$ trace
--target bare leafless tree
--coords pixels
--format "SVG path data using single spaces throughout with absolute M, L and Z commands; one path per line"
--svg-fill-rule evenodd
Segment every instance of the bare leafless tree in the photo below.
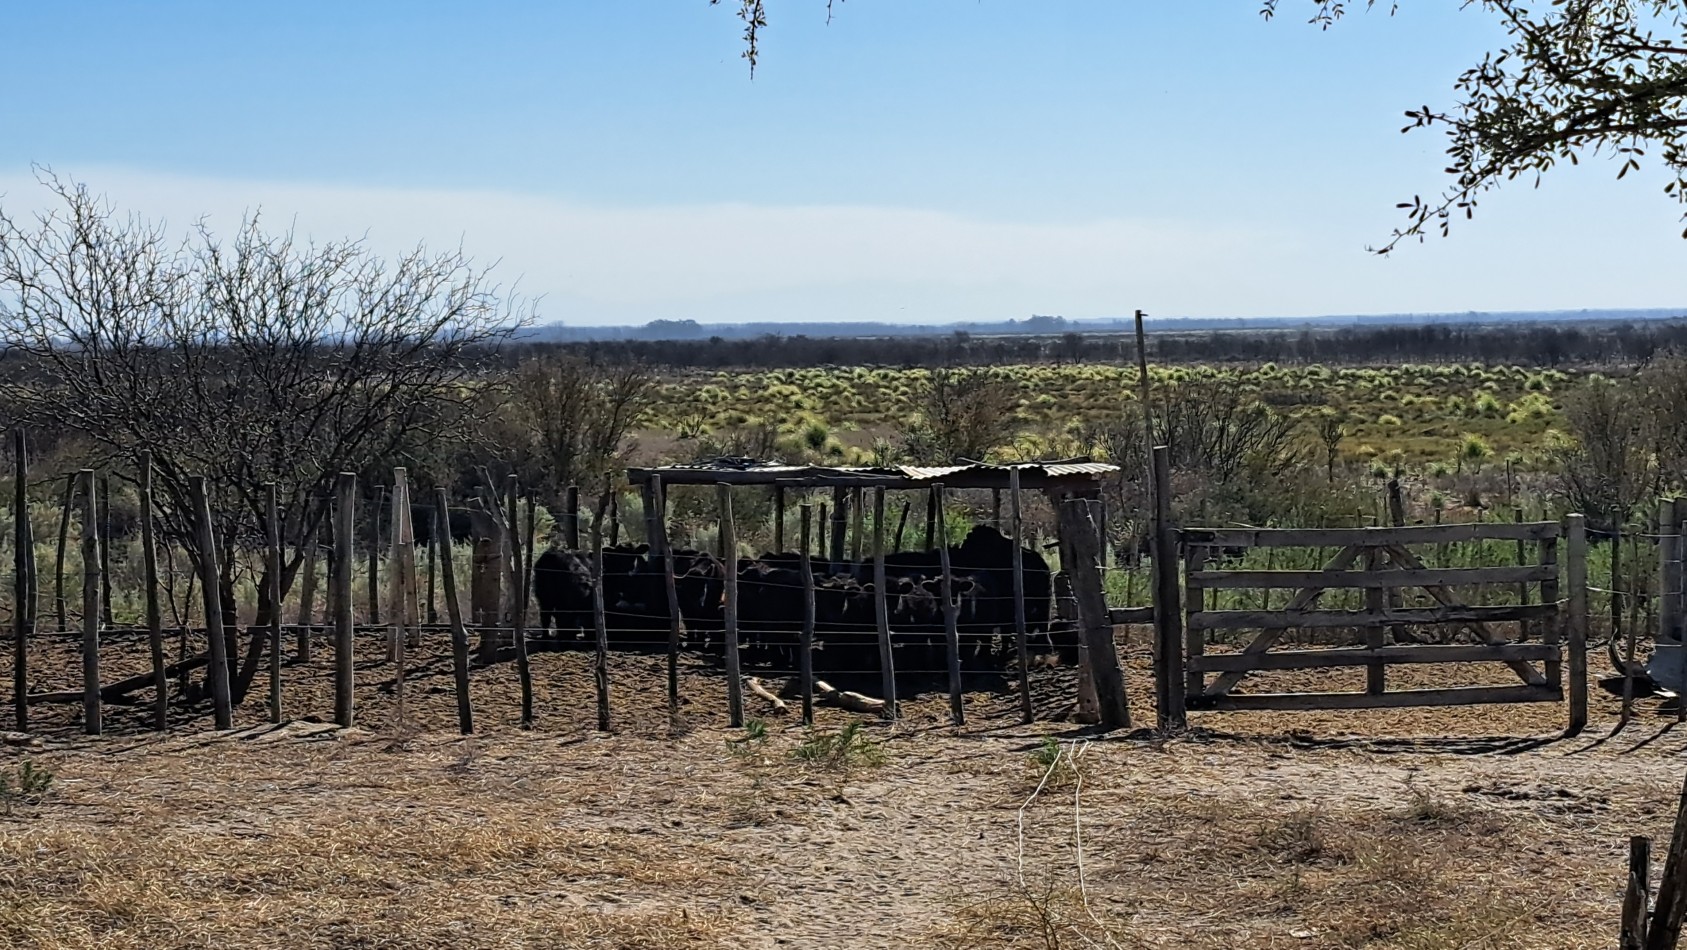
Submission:
M 368 472 L 404 457 L 406 448 L 440 434 L 436 428 L 460 417 L 477 381 L 480 356 L 505 340 L 525 317 L 461 251 L 435 253 L 419 248 L 388 262 L 357 241 L 304 242 L 290 232 L 268 234 L 253 214 L 226 240 L 202 224 L 184 239 L 172 240 L 163 226 L 119 213 L 83 185 L 40 173 L 54 208 L 25 220 L 0 209 L 0 343 L 18 359 L 0 382 L 0 393 L 27 423 L 77 432 L 110 461 L 133 472 L 141 452 L 152 452 L 161 532 L 197 558 L 188 479 L 206 477 L 217 522 L 225 615 L 233 615 L 234 551 L 265 536 L 262 484 L 274 481 L 283 500 L 284 592 L 328 509 L 331 481 L 339 471 Z M 242 694 L 259 659 L 253 646 L 236 684 Z M 257 624 L 266 624 L 272 605 L 260 594 Z
M 1563 408 L 1566 435 L 1553 449 L 1559 491 L 1574 509 L 1602 522 L 1621 524 L 1659 485 L 1658 416 L 1645 410 L 1644 383 L 1637 380 L 1618 382 L 1594 376 L 1565 398 Z
M 962 458 L 981 461 L 993 450 L 1011 441 L 1020 426 L 1016 415 L 1020 398 L 1012 380 L 982 368 L 936 367 L 914 398 L 918 414 L 906 435 L 910 457 L 925 462 L 948 462 Z
M 558 354 L 526 360 L 513 372 L 508 389 L 507 411 L 528 443 L 525 451 L 537 470 L 530 481 L 554 494 L 571 484 L 597 484 L 625 457 L 629 437 L 651 407 L 659 386 L 654 372 L 637 362 L 593 362 L 574 355 Z

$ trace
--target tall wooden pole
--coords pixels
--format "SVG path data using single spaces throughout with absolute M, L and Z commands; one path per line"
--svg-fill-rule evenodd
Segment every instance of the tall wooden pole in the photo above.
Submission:
M 965 725 L 958 625 L 958 606 L 954 599 L 953 582 L 946 526 L 943 485 L 939 483 L 931 486 L 930 497 L 934 504 L 938 534 L 935 541 L 940 563 L 940 592 L 944 622 L 952 723 L 956 725 Z
M 264 484 L 265 507 L 267 527 L 266 572 L 268 581 L 269 617 L 269 710 L 271 723 L 282 722 L 281 670 L 282 616 L 282 568 L 281 529 L 277 488 L 273 481 Z
M 662 560 L 664 589 L 669 619 L 669 631 L 667 665 L 667 695 L 670 729 L 676 732 L 680 729 L 678 660 L 682 625 L 682 619 L 678 601 L 675 559 L 666 525 L 666 501 L 661 476 L 652 474 L 644 486 L 647 528 L 654 550 Z
M 473 720 L 469 676 L 469 654 L 468 637 L 458 595 L 450 549 L 446 548 L 446 556 L 441 559 L 441 566 L 447 615 L 451 630 L 453 672 L 460 732 L 465 735 L 473 734 Z M 449 539 L 448 499 L 444 488 L 436 488 L 435 526 L 434 533 Z
M 883 717 L 889 721 L 898 718 L 897 707 L 894 654 L 888 615 L 888 597 L 884 553 L 884 489 L 877 486 L 874 490 L 874 511 L 873 566 L 875 618 L 878 632 L 883 696 L 884 700 Z M 860 532 L 861 513 L 859 504 L 857 510 L 857 534 Z
M 100 668 L 99 659 L 101 624 L 100 594 L 101 584 L 97 492 L 95 474 L 90 468 L 80 472 L 81 520 L 81 553 L 83 562 L 82 621 L 83 634 L 82 649 L 84 696 L 84 733 L 97 736 L 103 732 L 103 713 L 100 692 Z
M 831 530 L 828 558 L 831 563 L 829 572 L 837 573 L 845 562 L 848 521 L 847 510 L 848 493 L 846 488 L 840 486 L 834 487 L 832 497 Z
M 1172 521 L 1169 448 L 1161 444 L 1152 448 L 1151 457 L 1154 512 L 1153 545 L 1154 620 L 1156 635 L 1156 695 L 1159 727 L 1163 730 L 1181 730 L 1186 727 L 1187 687 L 1184 665 L 1184 637 L 1175 525 Z
M 1588 624 L 1587 579 L 1586 561 L 1587 557 L 1585 517 L 1580 514 L 1570 514 L 1567 519 L 1567 580 L 1569 599 L 1568 635 L 1564 639 L 1569 661 L 1569 714 L 1568 736 L 1575 736 L 1585 728 L 1588 717 L 1586 634 Z
M 803 586 L 803 621 L 800 646 L 799 671 L 802 693 L 803 720 L 805 725 L 813 725 L 813 640 L 816 624 L 815 589 L 810 550 L 812 517 L 811 505 L 803 502 L 800 506 L 801 517 L 799 557 L 800 578 Z
M 342 471 L 336 478 L 336 507 L 334 519 L 334 544 L 332 596 L 335 618 L 335 722 L 342 727 L 350 727 L 355 723 L 354 694 L 355 669 L 353 660 L 354 626 L 352 588 L 354 517 L 356 506 L 356 474 Z
M 228 649 L 225 637 L 223 608 L 219 578 L 219 555 L 204 476 L 191 476 L 190 489 L 196 515 L 197 540 L 200 555 L 198 564 L 205 611 L 206 628 L 210 658 L 207 676 L 211 684 L 216 728 L 223 731 L 232 727 L 232 717 Z
M 1012 551 L 1011 560 L 1012 572 L 1015 645 L 1018 667 L 1020 702 L 1022 723 L 1030 724 L 1035 718 L 1029 680 L 1029 653 L 1023 555 L 1023 532 L 1020 471 L 1017 465 L 1009 468 L 1009 509 Z
M 608 643 L 604 583 L 604 540 L 602 529 L 607 507 L 611 502 L 612 489 L 606 484 L 604 494 L 600 496 L 591 528 L 594 627 L 596 647 L 593 666 L 598 730 L 607 732 L 611 728 L 608 668 Z
M 34 552 L 27 492 L 28 466 L 28 440 L 24 430 L 20 428 L 14 431 L 14 566 L 13 657 L 14 719 L 16 731 L 27 732 L 29 728 L 27 656 L 36 605 L 31 589 L 31 579 L 34 569 Z
M 319 556 L 319 545 L 314 533 L 307 542 L 300 577 L 300 597 L 295 634 L 295 650 L 298 661 L 302 663 L 310 661 L 312 628 L 316 622 L 315 609 L 315 598 L 317 583 L 317 564 Z
M 717 493 L 719 516 L 719 533 L 724 554 L 722 558 L 725 575 L 725 647 L 728 685 L 729 725 L 735 729 L 743 726 L 742 682 L 740 672 L 738 617 L 738 570 L 730 484 L 722 482 L 717 484 Z
M 774 486 L 773 552 L 780 553 L 785 553 L 785 532 L 786 492 L 784 486 Z
M 519 490 L 517 476 L 511 473 L 506 480 L 507 532 L 511 557 L 509 576 L 510 586 L 512 635 L 521 694 L 521 728 L 531 730 L 533 723 L 533 691 L 525 628 L 526 606 L 522 579 L 524 575 L 523 537 L 520 528 L 518 505 Z
M 61 504 L 61 513 L 57 544 L 55 567 L 55 601 L 57 628 L 58 632 L 63 633 L 67 632 L 67 605 L 65 591 L 65 570 L 69 525 L 79 475 L 74 473 L 67 477 Z
M 153 500 L 153 467 L 151 451 L 147 450 L 141 453 L 139 479 L 140 526 L 143 558 L 145 609 L 154 685 L 154 713 L 155 727 L 163 731 L 168 726 L 168 685 L 164 654 L 162 619 L 158 593 L 158 572 Z

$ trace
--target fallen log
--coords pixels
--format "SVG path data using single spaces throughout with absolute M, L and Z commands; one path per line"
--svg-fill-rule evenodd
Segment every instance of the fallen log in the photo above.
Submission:
M 768 689 L 759 678 L 754 676 L 745 678 L 745 683 L 753 694 L 766 700 L 773 708 L 774 712 L 783 715 L 788 713 L 788 708 L 784 701 Z
M 822 680 L 815 680 L 813 685 L 816 698 L 853 711 L 870 714 L 878 714 L 884 710 L 886 702 L 882 699 L 869 697 L 859 693 L 839 690 Z
M 155 686 L 154 673 L 148 673 L 132 677 L 101 687 L 99 692 L 102 701 L 113 702 L 121 699 L 138 690 Z M 27 697 L 29 705 L 81 702 L 84 698 L 81 690 L 32 694 Z M 209 657 L 202 655 L 166 667 L 165 678 L 206 666 Z

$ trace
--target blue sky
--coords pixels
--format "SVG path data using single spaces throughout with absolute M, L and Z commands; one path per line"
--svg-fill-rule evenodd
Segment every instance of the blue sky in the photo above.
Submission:
M 0 4 L 0 186 L 11 211 L 39 205 L 31 162 L 83 180 L 122 206 L 183 225 L 203 214 L 227 229 L 249 208 L 318 236 L 365 234 L 380 249 L 459 242 L 541 303 L 542 320 L 572 323 L 836 319 L 938 321 L 1060 315 L 1308 315 L 1326 313 L 1670 306 L 1682 303 L 1680 215 L 1653 174 L 1613 181 L 1615 168 L 1598 161 L 1490 196 L 1474 222 L 1381 261 L 1364 253 L 1399 221 L 1394 202 L 1441 188 L 1441 138 L 1399 132 L 1407 106 L 1450 103 L 1452 79 L 1500 39 L 1490 19 L 1448 0 L 1408 1 L 1397 16 L 1355 14 L 1327 33 L 1305 24 L 1297 0 L 1274 22 L 1261 21 L 1254 0 L 1182 0 L 1176 3 L 1004 0 L 846 0 L 827 25 L 823 0 L 772 0 L 759 70 L 749 77 L 732 8 L 694 0 L 552 2 L 12 3 Z

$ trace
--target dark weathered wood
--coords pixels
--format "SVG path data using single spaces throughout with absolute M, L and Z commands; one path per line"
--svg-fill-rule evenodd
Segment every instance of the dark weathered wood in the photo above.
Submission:
M 722 546 L 726 553 L 722 558 L 725 576 L 724 616 L 725 624 L 725 647 L 730 727 L 739 728 L 743 726 L 743 705 L 740 669 L 738 618 L 738 575 L 736 545 L 732 508 L 731 486 L 724 482 L 717 485 L 717 495 L 719 524 L 718 528 Z
M 1376 589 L 1437 586 L 1442 587 L 1472 584 L 1497 584 L 1544 581 L 1557 575 L 1540 564 L 1521 567 L 1505 566 L 1468 568 L 1383 569 L 1371 566 L 1363 570 L 1322 571 L 1302 570 L 1203 570 L 1196 579 L 1205 587 L 1211 589 L 1289 588 L 1319 587 L 1325 589 Z
M 82 614 L 82 662 L 84 699 L 83 714 L 83 730 L 87 735 L 101 736 L 103 728 L 103 713 L 100 692 L 100 647 L 101 621 L 100 598 L 101 580 L 96 485 L 95 473 L 90 468 L 80 471 L 81 529 L 80 547 L 83 565 Z
M 1383 694 L 1386 687 L 1386 666 L 1379 660 L 1372 660 L 1366 667 L 1366 692 L 1375 695 Z M 1389 605 L 1385 591 L 1379 587 L 1371 587 L 1365 590 L 1366 611 L 1374 615 L 1379 615 L 1387 612 Z M 1373 653 L 1383 647 L 1383 626 L 1379 623 L 1371 623 L 1364 628 L 1366 645 Z M 1378 571 L 1382 561 L 1377 548 L 1369 547 L 1364 550 L 1364 560 L 1367 571 Z
M 829 523 L 828 516 L 828 508 L 826 503 L 820 503 L 817 510 L 816 529 L 817 536 L 815 548 L 815 552 L 818 556 L 829 559 L 829 551 L 827 539 L 827 531 Z
M 1028 633 L 1023 555 L 1023 531 L 1021 485 L 1021 471 L 1015 466 L 1009 469 L 1009 506 L 1014 629 L 1021 722 L 1029 725 L 1033 720 L 1035 713 L 1030 689 Z
M 1285 607 L 1285 612 L 1292 614 L 1304 611 L 1316 602 L 1324 591 L 1323 587 L 1315 586 L 1298 591 Z M 1245 672 L 1228 672 L 1217 677 L 1202 693 L 1206 698 L 1226 694 L 1245 677 Z M 1244 649 L 1245 654 L 1256 654 L 1265 652 L 1282 636 L 1283 628 L 1263 629 Z M 1341 549 L 1326 565 L 1324 570 L 1330 572 L 1344 571 L 1359 557 L 1363 549 L 1359 546 L 1349 545 Z M 1192 626 L 1195 618 L 1191 616 Z
M 1569 595 L 1564 646 L 1568 653 L 1569 674 L 1567 688 L 1569 700 L 1569 715 L 1568 734 L 1573 737 L 1585 728 L 1588 717 L 1588 685 L 1586 643 L 1588 614 L 1586 563 L 1587 556 L 1585 518 L 1580 514 L 1572 514 L 1567 517 L 1568 561 L 1567 567 Z
M 1644 950 L 1646 945 L 1650 891 L 1650 838 L 1645 836 L 1631 836 L 1630 841 L 1627 884 L 1622 905 L 1619 950 Z
M 1343 547 L 1353 545 L 1441 544 L 1482 540 L 1517 540 L 1536 541 L 1558 536 L 1562 527 L 1556 522 L 1538 522 L 1519 524 L 1500 522 L 1485 522 L 1384 528 L 1274 529 L 1264 528 L 1188 528 L 1181 533 L 1185 543 L 1230 547 Z
M 464 735 L 473 734 L 473 719 L 469 677 L 469 653 L 468 636 L 459 600 L 452 559 L 448 548 L 440 563 L 447 616 L 450 625 L 455 693 L 460 731 Z M 436 488 L 434 536 L 449 538 L 449 519 L 448 498 L 444 488 Z
M 679 686 L 678 663 L 682 626 L 678 597 L 675 560 L 666 524 L 666 500 L 660 476 L 653 476 L 643 487 L 646 511 L 647 533 L 656 552 L 662 559 L 664 570 L 664 588 L 669 620 L 669 632 L 667 656 L 667 698 L 670 729 L 677 732 L 681 726 L 679 714 Z
M 786 503 L 786 490 L 784 486 L 774 486 L 773 551 L 782 554 L 785 550 L 785 525 Z
M 1647 950 L 1676 950 L 1679 944 L 1684 912 L 1687 908 L 1687 783 L 1684 783 L 1663 872 L 1660 879 L 1654 912 L 1647 937 Z
M 1281 670 L 1368 666 L 1383 664 L 1467 663 L 1515 660 L 1539 660 L 1557 652 L 1556 648 L 1543 644 L 1500 644 L 1496 645 L 1394 645 L 1375 648 L 1336 648 L 1257 653 L 1209 654 L 1189 659 L 1190 668 L 1208 672 Z
M 610 700 L 608 670 L 608 635 L 606 617 L 604 582 L 604 540 L 602 529 L 608 507 L 613 504 L 613 490 L 606 484 L 606 492 L 599 496 L 592 523 L 590 537 L 592 551 L 593 605 L 595 643 L 593 669 L 598 731 L 608 732 L 611 727 Z
M 269 606 L 268 671 L 268 696 L 270 719 L 272 723 L 280 723 L 282 718 L 281 657 L 282 629 L 282 562 L 281 529 L 277 485 L 268 481 L 264 486 L 266 529 L 266 553 L 265 576 L 267 580 Z
M 1180 730 L 1186 727 L 1186 681 L 1184 664 L 1185 640 L 1179 587 L 1176 527 L 1172 519 L 1169 447 L 1161 445 L 1152 448 L 1154 557 L 1153 562 L 1154 597 L 1154 615 L 1156 632 L 1156 699 L 1158 726 L 1163 730 Z
M 300 595 L 295 634 L 295 655 L 300 664 L 311 660 L 311 632 L 316 623 L 315 604 L 317 585 L 317 568 L 320 547 L 314 535 L 306 541 L 302 566 L 300 570 Z
M 926 491 L 925 520 L 923 536 L 923 550 L 932 550 L 934 545 L 938 530 L 937 524 L 940 516 L 934 493 L 935 487 Z M 994 492 L 999 506 L 999 488 Z M 999 516 L 996 522 L 999 528 Z M 900 528 L 897 536 L 900 537 Z M 900 550 L 900 541 L 897 546 Z
M 1518 685 L 1404 690 L 1379 694 L 1361 693 L 1278 693 L 1209 695 L 1201 698 L 1197 708 L 1220 710 L 1345 710 L 1536 702 L 1562 702 L 1562 692 L 1551 687 Z
M 1539 564 L 1550 575 L 1540 582 L 1542 604 L 1557 605 L 1559 598 L 1558 538 L 1551 538 L 1539 542 Z M 1556 653 L 1544 662 L 1544 675 L 1549 682 L 1558 687 L 1563 686 L 1563 671 L 1561 654 Z M 1561 643 L 1562 623 L 1547 623 L 1542 633 L 1542 641 L 1557 647 Z M 1527 637 L 1528 627 L 1527 623 L 1519 625 L 1523 638 Z M 1528 585 L 1524 584 L 1519 588 L 1526 591 Z M 1585 563 L 1582 568 L 1585 581 Z M 1584 524 L 1584 547 L 1585 543 L 1585 528 Z
M 1114 625 L 1129 625 L 1152 624 L 1154 620 L 1154 609 L 1151 605 L 1147 607 L 1121 608 L 1109 608 L 1109 614 L 1110 622 Z
M 904 550 L 903 545 L 904 531 L 911 507 L 911 501 L 904 500 L 899 514 L 890 550 L 894 552 Z M 928 542 L 922 550 L 930 550 L 931 546 Z
M 112 584 L 110 562 L 111 520 L 110 505 L 110 484 L 108 475 L 101 475 L 98 480 L 98 507 L 97 536 L 99 552 L 101 621 L 106 626 L 112 625 Z
M 580 547 L 580 510 L 579 489 L 577 485 L 569 485 L 565 490 L 564 544 L 570 551 L 578 551 Z
M 506 480 L 506 533 L 511 556 L 509 573 L 512 634 L 521 698 L 521 729 L 532 729 L 534 716 L 532 677 L 525 626 L 527 609 L 524 579 L 527 568 L 523 549 L 524 545 L 519 516 L 519 487 L 517 475 L 511 473 Z
M 334 547 L 333 569 L 330 587 L 335 616 L 335 722 L 342 727 L 350 727 L 355 723 L 354 692 L 355 673 L 353 657 L 354 624 L 352 592 L 352 552 L 354 520 L 356 505 L 356 474 L 342 471 L 337 475 L 335 484 Z
M 14 430 L 14 497 L 13 501 L 14 535 L 13 664 L 14 722 L 17 732 L 27 732 L 29 728 L 28 701 L 28 642 L 32 634 L 35 604 L 30 587 L 30 579 L 34 569 L 34 552 L 27 492 L 28 468 L 28 440 L 24 429 Z
M 938 534 L 933 543 L 939 555 L 940 577 L 940 594 L 942 601 L 952 724 L 964 725 L 965 721 L 958 626 L 958 605 L 954 598 L 943 485 L 939 483 L 932 486 L 930 497 L 934 499 Z
M 137 690 L 154 686 L 156 681 L 155 673 L 149 672 L 101 686 L 100 695 L 103 701 L 109 702 L 124 698 Z M 82 689 L 31 694 L 27 697 L 29 705 L 64 703 L 80 703 L 83 699 Z M 206 654 L 169 664 L 165 669 L 166 676 L 185 674 L 208 665 L 210 659 Z
M 799 672 L 802 701 L 802 716 L 805 725 L 813 725 L 814 680 L 813 669 L 813 641 L 816 623 L 815 587 L 810 550 L 811 538 L 812 510 L 807 502 L 800 505 L 801 522 L 800 527 L 799 569 L 803 590 L 803 623 L 800 642 Z
M 57 627 L 58 632 L 63 633 L 68 631 L 67 606 L 65 591 L 65 569 L 68 540 L 69 526 L 79 475 L 74 473 L 67 477 L 62 499 L 55 563 L 55 603 Z
M 859 564 L 863 562 L 865 523 L 865 497 L 863 487 L 857 486 L 851 490 L 850 498 L 851 528 L 850 559 L 853 563 Z
M 204 476 L 191 476 L 190 489 L 195 512 L 199 576 L 204 605 L 207 636 L 211 661 L 207 672 L 213 699 L 216 729 L 229 729 L 232 725 L 230 675 L 222 605 L 218 580 L 219 576 L 218 550 Z
M 882 693 L 885 704 L 882 716 L 888 720 L 895 720 L 898 716 L 894 655 L 889 622 L 887 581 L 885 567 L 884 488 L 874 488 L 874 526 L 872 547 L 875 620 L 878 636 L 881 670 Z M 858 494 L 855 500 L 857 505 L 856 524 L 858 546 L 862 527 L 861 498 Z
M 1290 628 L 1358 628 L 1378 624 L 1490 623 L 1549 618 L 1557 612 L 1553 605 L 1532 604 L 1527 606 L 1513 605 L 1473 606 L 1460 605 L 1388 610 L 1377 613 L 1366 610 L 1352 611 L 1230 610 L 1193 612 L 1189 619 L 1192 628 L 1200 630 L 1217 629 L 1255 629 L 1278 630 Z
M 1077 609 L 1081 641 L 1087 650 L 1091 674 L 1099 706 L 1100 724 L 1105 729 L 1129 728 L 1131 724 L 1123 668 L 1119 661 L 1107 610 L 1097 563 L 1096 533 L 1085 499 L 1068 499 L 1059 506 L 1059 526 L 1063 543 L 1071 554 L 1071 561 L 1061 565 L 1070 578 Z

